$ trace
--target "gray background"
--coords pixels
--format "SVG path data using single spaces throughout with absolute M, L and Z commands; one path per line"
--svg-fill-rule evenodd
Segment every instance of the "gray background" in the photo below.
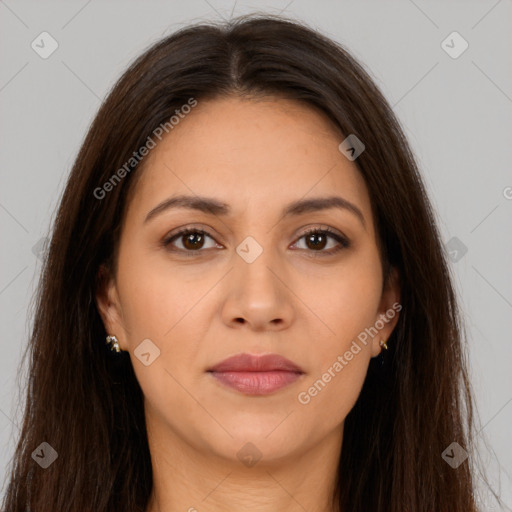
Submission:
M 60 193 L 87 128 L 106 93 L 131 60 L 152 43 L 188 23 L 259 11 L 282 14 L 304 21 L 347 46 L 372 74 L 397 114 L 415 152 L 437 214 L 443 238 L 452 254 L 451 266 L 467 324 L 469 361 L 481 422 L 476 440 L 494 492 L 499 493 L 508 507 L 497 508 L 483 489 L 481 498 L 486 510 L 509 510 L 512 505 L 512 456 L 510 430 L 512 423 L 512 319 L 512 214 L 512 56 L 512 4 L 510 0 L 468 2 L 384 1 L 293 1 L 254 2 L 207 0 L 171 2 L 83 1 L 37 2 L 0 0 L 0 104 L 1 156 L 0 223 L 2 237 L 0 277 L 0 351 L 0 479 L 4 479 L 19 424 L 16 373 L 29 331 L 31 299 L 41 269 L 36 249 L 47 234 Z M 60 46 L 48 59 L 42 59 L 30 46 L 43 30 L 49 32 Z M 454 60 L 440 44 L 455 30 L 470 44 L 467 50 Z

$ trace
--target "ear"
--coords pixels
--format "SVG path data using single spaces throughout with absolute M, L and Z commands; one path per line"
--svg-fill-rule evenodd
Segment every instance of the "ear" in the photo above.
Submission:
M 393 267 L 384 288 L 375 322 L 375 327 L 378 331 L 373 339 L 372 348 L 372 357 L 378 356 L 383 349 L 380 345 L 381 340 L 387 342 L 397 324 L 399 316 L 402 306 L 400 301 L 401 295 L 400 277 L 397 269 Z
M 97 307 L 106 331 L 108 335 L 115 335 L 118 339 L 121 349 L 126 343 L 126 333 L 124 325 L 122 311 L 116 284 L 114 277 L 111 272 L 103 263 L 98 270 L 95 297 Z

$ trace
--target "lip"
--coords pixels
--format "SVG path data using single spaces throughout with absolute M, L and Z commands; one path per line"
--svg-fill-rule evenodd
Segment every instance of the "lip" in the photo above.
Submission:
M 207 370 L 214 378 L 223 384 L 242 393 L 252 395 L 266 395 L 277 391 L 291 384 L 300 378 L 305 373 L 300 367 L 291 361 L 277 354 L 253 355 L 245 353 L 228 358 Z

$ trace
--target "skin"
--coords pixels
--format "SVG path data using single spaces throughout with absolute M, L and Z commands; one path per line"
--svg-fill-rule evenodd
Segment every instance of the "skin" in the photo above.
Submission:
M 123 350 L 128 350 L 145 398 L 145 412 L 155 481 L 147 512 L 201 511 L 332 511 L 330 504 L 343 437 L 344 420 L 356 402 L 371 359 L 381 353 L 380 340 L 389 338 L 399 316 L 388 322 L 308 404 L 299 403 L 298 394 L 308 389 L 346 351 L 361 332 L 372 325 L 400 299 L 397 276 L 383 292 L 383 277 L 368 191 L 358 168 L 337 149 L 344 137 L 324 115 L 295 101 L 273 98 L 259 100 L 232 97 L 199 103 L 151 152 L 126 212 L 121 235 L 117 274 L 108 276 L 96 299 L 107 333 L 116 335 Z M 226 358 L 244 352 L 254 354 L 277 353 L 297 363 L 305 372 L 298 381 L 268 396 L 249 396 L 222 385 L 205 370 Z M 145 223 L 147 213 L 167 198 L 180 194 L 211 197 L 228 204 L 233 212 L 225 217 L 183 208 L 164 210 Z M 350 210 L 333 208 L 282 218 L 281 209 L 295 200 L 338 195 L 358 206 L 366 225 Z M 307 228 L 328 228 L 347 237 L 352 245 L 330 255 L 326 252 L 341 245 L 331 237 L 318 248 L 303 235 Z M 203 243 L 187 244 L 186 236 L 177 237 L 166 250 L 162 241 L 186 226 L 208 231 Z M 235 250 L 250 235 L 264 250 L 251 264 L 244 260 Z M 133 352 L 147 338 L 160 350 L 160 356 L 146 367 Z M 242 463 L 236 453 L 250 441 L 262 456 L 252 468 Z

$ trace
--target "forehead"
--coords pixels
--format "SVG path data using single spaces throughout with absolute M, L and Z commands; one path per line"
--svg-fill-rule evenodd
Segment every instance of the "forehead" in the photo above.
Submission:
M 356 204 L 369 216 L 371 208 L 366 186 L 357 166 L 339 151 L 338 146 L 345 137 L 326 115 L 307 105 L 291 100 L 278 98 L 242 99 L 237 96 L 200 102 L 156 145 L 147 158 L 134 195 L 132 209 L 147 209 L 172 194 L 184 193 L 216 197 L 233 206 L 234 211 L 272 209 L 303 197 L 337 193 Z

